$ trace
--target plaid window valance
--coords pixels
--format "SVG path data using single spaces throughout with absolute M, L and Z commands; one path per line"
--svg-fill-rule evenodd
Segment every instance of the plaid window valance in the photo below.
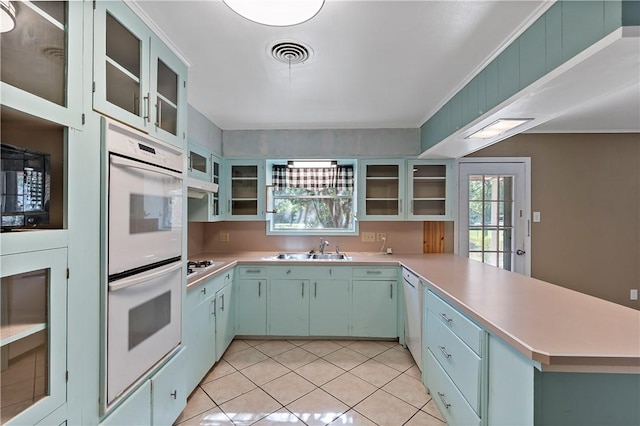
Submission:
M 279 189 L 290 188 L 300 188 L 312 190 L 332 188 L 339 191 L 346 190 L 352 190 L 354 187 L 354 170 L 353 165 L 341 165 L 331 168 L 290 168 L 286 165 L 273 165 L 272 178 L 272 182 L 275 188 Z

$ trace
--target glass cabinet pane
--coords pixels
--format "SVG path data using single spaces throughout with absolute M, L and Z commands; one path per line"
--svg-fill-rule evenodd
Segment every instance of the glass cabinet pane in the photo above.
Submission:
M 255 166 L 237 166 L 233 165 L 232 168 L 232 178 L 256 178 L 257 180 L 257 176 L 258 168 Z
M 0 37 L 1 57 L 0 77 L 3 82 L 62 106 L 66 106 L 67 100 L 66 70 L 68 56 L 66 38 L 67 16 L 67 7 L 66 2 L 59 1 L 51 2 L 20 2 L 14 1 L 10 3 L 16 8 L 16 25 L 13 30 L 2 33 Z
M 366 177 L 378 177 L 397 178 L 399 175 L 399 165 L 367 165 L 366 172 Z
M 400 166 L 397 164 L 367 164 L 365 168 L 365 201 L 364 210 L 366 216 L 396 216 L 400 214 L 400 200 L 401 196 L 400 175 Z
M 141 66 L 141 41 L 111 15 L 107 12 L 106 21 L 106 52 L 107 56 L 106 67 L 106 95 L 108 101 L 136 115 L 141 116 L 140 82 Z
M 178 86 L 179 82 L 178 75 L 169 68 L 162 60 L 158 59 L 157 64 L 157 93 L 158 97 L 156 109 L 156 125 L 162 129 L 174 135 L 177 135 L 177 115 L 178 93 Z
M 0 406 L 1 420 L 3 424 L 51 393 L 48 381 L 50 365 L 49 360 L 49 324 L 50 320 L 48 306 L 50 275 L 48 268 L 1 278 L 1 319 L 0 334 L 2 367 L 0 385 Z
M 203 173 L 208 173 L 207 166 L 207 158 L 193 151 L 189 151 L 190 168 Z

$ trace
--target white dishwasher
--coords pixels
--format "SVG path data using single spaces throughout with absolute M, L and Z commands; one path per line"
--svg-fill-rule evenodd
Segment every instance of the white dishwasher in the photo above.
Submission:
M 406 268 L 403 268 L 403 289 L 405 301 L 406 320 L 405 325 L 405 341 L 419 369 L 422 370 L 422 320 L 423 292 L 422 285 L 419 278 Z

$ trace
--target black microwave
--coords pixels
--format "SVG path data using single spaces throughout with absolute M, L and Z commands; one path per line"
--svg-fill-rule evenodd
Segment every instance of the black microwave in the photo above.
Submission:
M 35 151 L 7 144 L 0 143 L 1 152 L 0 161 L 0 196 L 1 226 L 3 231 L 12 229 L 37 227 L 49 223 L 50 186 L 50 154 Z

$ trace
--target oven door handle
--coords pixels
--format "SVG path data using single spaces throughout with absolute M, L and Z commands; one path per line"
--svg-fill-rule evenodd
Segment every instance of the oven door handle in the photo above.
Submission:
M 115 282 L 109 283 L 109 292 L 117 291 L 133 286 L 137 285 L 142 283 L 159 277 L 168 273 L 176 270 L 182 268 L 182 263 L 183 262 L 179 261 L 166 267 L 156 270 L 155 269 L 152 273 L 144 274 L 141 276 L 136 276 L 122 279 Z
M 167 175 L 174 178 L 182 180 L 182 174 L 166 169 L 164 169 L 159 166 L 148 165 L 148 164 L 132 160 L 127 159 L 119 156 L 112 155 L 110 159 L 111 163 L 115 165 L 124 166 L 128 167 L 135 168 L 147 171 Z

